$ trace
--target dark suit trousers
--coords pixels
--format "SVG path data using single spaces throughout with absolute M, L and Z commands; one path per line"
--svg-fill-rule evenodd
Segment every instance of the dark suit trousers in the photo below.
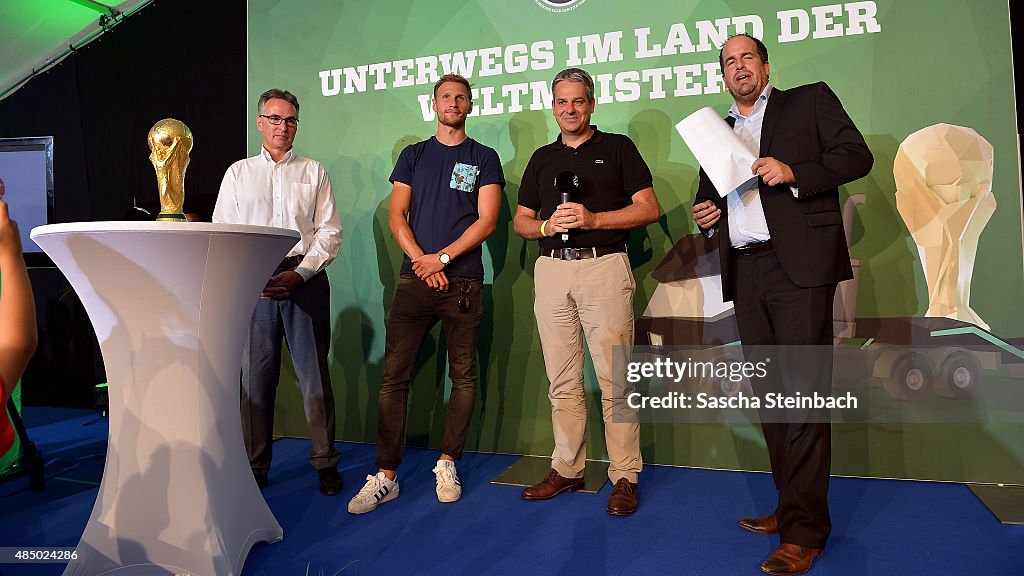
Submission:
M 335 405 L 328 364 L 328 352 L 330 344 L 330 287 L 326 272 L 321 272 L 312 277 L 284 300 L 260 299 L 254 311 L 243 351 L 241 408 L 243 435 L 251 467 L 255 473 L 267 473 L 271 464 L 276 391 L 280 377 L 282 337 L 287 342 L 302 395 L 312 446 L 309 462 L 316 470 L 336 467 L 341 457 L 334 447 L 335 431 Z
M 816 392 L 827 396 L 831 389 L 834 284 L 819 287 L 803 288 L 794 284 L 784 272 L 774 251 L 753 255 L 733 254 L 733 292 L 736 317 L 745 354 L 758 357 L 771 353 L 776 368 L 765 378 L 751 381 L 756 395 L 776 392 L 791 397 L 797 392 L 806 395 Z M 831 529 L 827 497 L 830 467 L 830 423 L 819 414 L 774 411 L 770 416 L 762 412 L 762 426 L 770 456 L 774 481 L 779 493 L 776 511 L 782 542 L 823 549 Z

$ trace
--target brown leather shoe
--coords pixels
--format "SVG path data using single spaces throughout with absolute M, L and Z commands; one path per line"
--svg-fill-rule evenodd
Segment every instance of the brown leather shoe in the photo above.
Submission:
M 625 478 L 620 478 L 616 483 L 608 500 L 607 511 L 609 514 L 622 516 L 631 514 L 635 512 L 638 506 L 637 493 L 638 487 L 636 483 L 631 483 Z
M 768 558 L 761 563 L 760 569 L 767 574 L 774 576 L 793 576 L 805 573 L 809 570 L 814 560 L 822 555 L 823 549 L 809 548 L 792 544 L 782 543 Z
M 584 485 L 584 478 L 567 478 L 560 476 L 553 468 L 547 477 L 542 481 L 524 489 L 522 493 L 522 498 L 528 500 L 544 500 L 552 498 L 565 491 L 575 491 L 581 489 Z
M 778 526 L 776 514 L 773 513 L 769 515 L 751 518 L 744 518 L 739 521 L 739 526 L 748 531 L 761 534 L 778 534 Z

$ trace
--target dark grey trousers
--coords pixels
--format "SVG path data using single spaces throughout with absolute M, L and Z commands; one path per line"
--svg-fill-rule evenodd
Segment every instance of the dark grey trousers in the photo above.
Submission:
M 421 345 L 429 331 L 440 319 L 445 335 L 450 377 L 452 384 L 441 451 L 457 460 L 461 458 L 475 405 L 477 381 L 477 343 L 483 308 L 483 285 L 481 280 L 451 276 L 448 292 L 438 292 L 415 276 L 402 276 L 396 291 L 387 326 L 384 370 L 379 395 L 379 410 L 377 440 L 377 467 L 394 471 L 401 465 L 408 405 L 408 391 Z
M 255 473 L 267 473 L 271 464 L 275 398 L 280 375 L 282 337 L 289 348 L 301 391 L 312 444 L 309 462 L 316 469 L 336 467 L 341 457 L 333 445 L 335 434 L 335 405 L 328 364 L 328 352 L 330 344 L 330 287 L 326 273 L 321 272 L 311 278 L 284 300 L 260 299 L 254 311 L 243 352 L 241 387 L 241 409 L 243 436 L 251 467 Z

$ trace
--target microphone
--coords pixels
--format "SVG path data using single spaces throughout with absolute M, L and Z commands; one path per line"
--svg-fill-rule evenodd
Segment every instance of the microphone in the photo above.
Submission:
M 578 191 L 579 180 L 577 175 L 570 171 L 563 171 L 558 174 L 555 179 L 554 184 L 556 191 L 560 193 L 560 203 L 564 203 L 571 202 Z M 565 232 L 561 234 L 561 239 L 563 243 L 567 243 L 569 238 L 569 233 Z

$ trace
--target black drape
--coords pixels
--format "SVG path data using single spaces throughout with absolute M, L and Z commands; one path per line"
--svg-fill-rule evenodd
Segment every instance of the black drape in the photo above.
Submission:
M 162 0 L 144 8 L 46 73 L 34 79 L 0 103 L 0 137 L 54 136 L 54 217 L 56 222 L 123 220 L 135 201 L 156 215 L 159 205 L 155 174 L 148 160 L 147 133 L 154 123 L 167 116 L 179 119 L 191 128 L 195 140 L 186 177 L 186 211 L 210 218 L 221 178 L 229 164 L 246 156 L 247 97 L 246 92 L 246 5 L 244 0 L 201 2 Z M 92 327 L 64 277 L 52 267 L 30 268 L 36 300 L 40 340 L 38 349 L 23 378 L 23 402 L 28 405 L 88 406 L 94 402 L 94 386 L 105 379 Z
M 158 207 L 155 173 L 148 160 L 147 133 L 155 122 L 169 116 L 183 121 L 192 130 L 195 141 L 186 178 L 186 211 L 197 212 L 208 220 L 222 175 L 231 163 L 246 156 L 246 6 L 244 0 L 220 0 L 216 2 L 164 1 L 151 4 L 0 102 L 0 137 L 54 136 L 54 215 L 57 222 L 123 219 L 134 200 L 155 214 Z

